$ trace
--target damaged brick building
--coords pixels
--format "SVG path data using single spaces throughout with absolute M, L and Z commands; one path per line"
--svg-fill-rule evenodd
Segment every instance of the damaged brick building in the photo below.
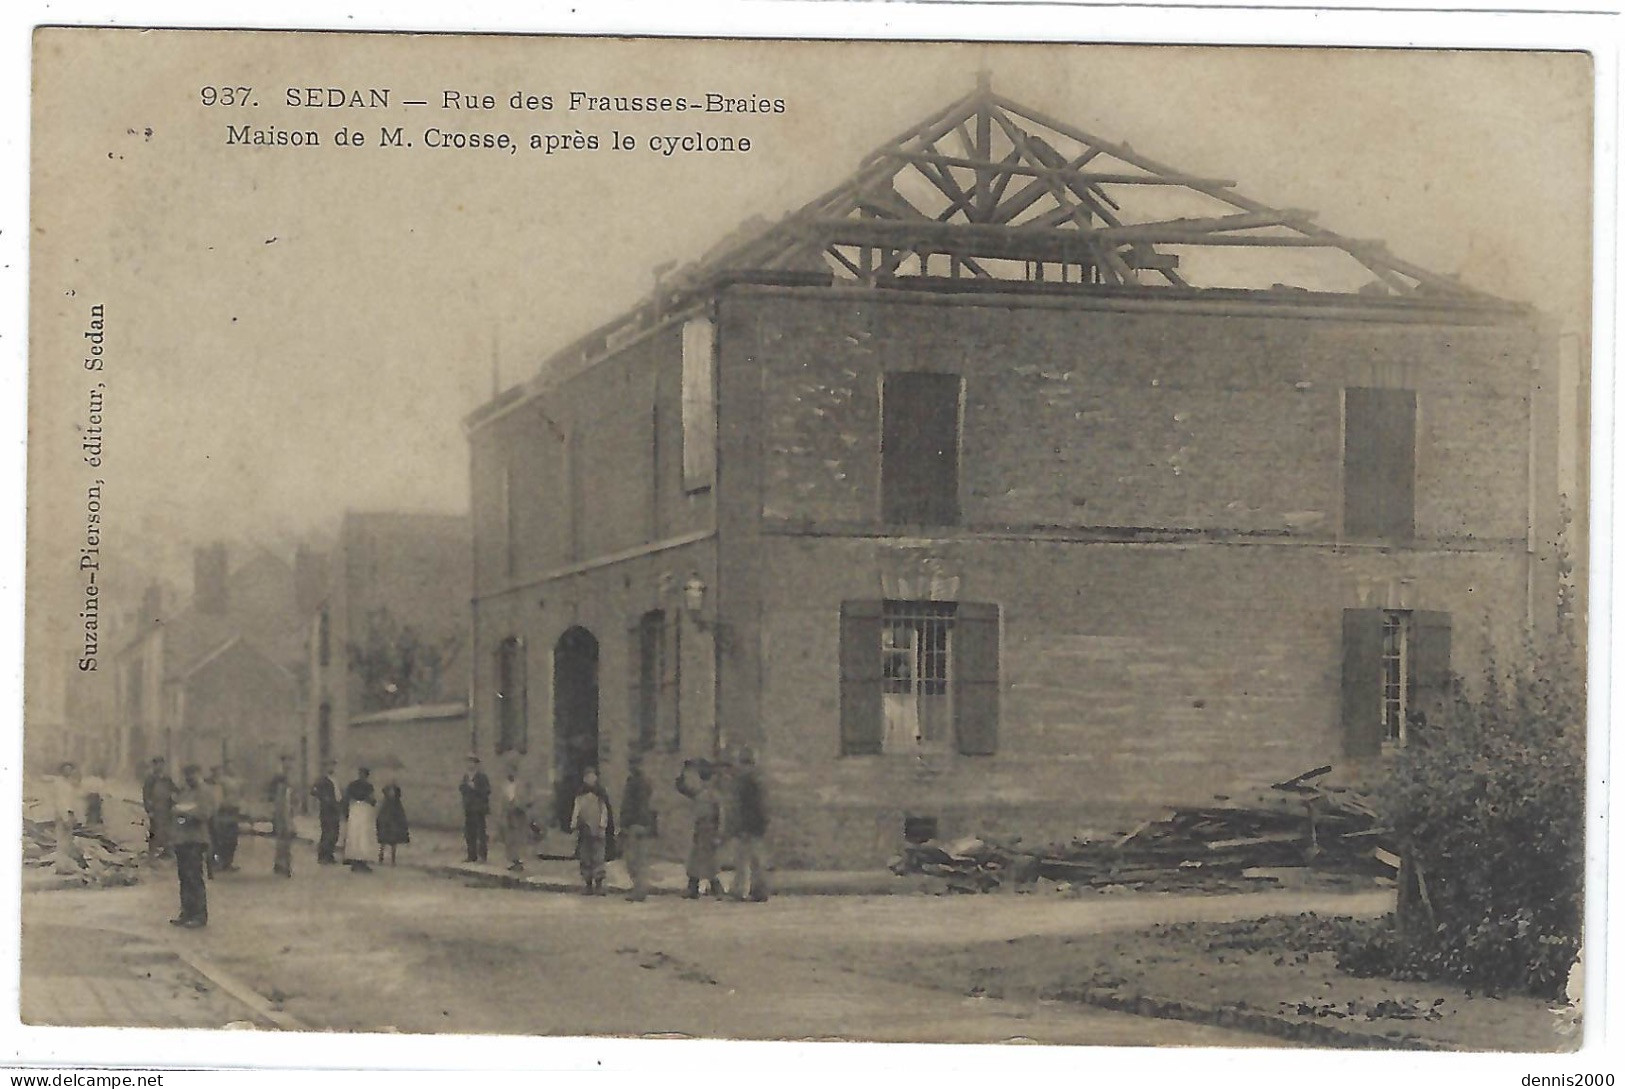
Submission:
M 1327 762 L 1378 759 L 1459 675 L 1474 676 L 1492 645 L 1511 647 L 1553 613 L 1557 516 L 1554 339 L 1535 313 L 1240 195 L 1230 181 L 1187 175 L 982 87 L 868 156 L 851 179 L 778 223 L 730 241 L 664 283 L 644 306 L 577 342 L 470 417 L 474 551 L 474 735 L 488 757 L 513 750 L 537 784 L 569 782 L 591 761 L 618 787 L 630 751 L 647 751 L 662 790 L 682 759 L 753 744 L 774 791 L 774 851 L 781 865 L 869 865 L 894 852 L 909 818 L 947 834 L 1010 829 L 1033 839 L 1129 823 L 1160 808 Z

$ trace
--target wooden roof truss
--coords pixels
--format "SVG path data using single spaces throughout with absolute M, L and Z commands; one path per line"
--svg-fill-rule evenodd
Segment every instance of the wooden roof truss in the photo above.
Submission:
M 1340 254 L 1363 266 L 1364 292 L 1399 295 L 1421 292 L 1464 298 L 1489 298 L 1458 281 L 1397 259 L 1380 242 L 1351 239 L 1318 226 L 1307 211 L 1275 209 L 1235 192 L 1234 181 L 1191 175 L 994 93 L 984 80 L 972 94 L 866 155 L 856 175 L 753 238 L 709 257 L 689 273 L 753 269 L 833 272 L 839 280 L 867 282 L 909 276 L 1176 287 L 1234 286 L 1188 281 L 1183 265 L 1201 263 L 1197 255 L 1244 248 L 1255 251 L 1317 250 Z

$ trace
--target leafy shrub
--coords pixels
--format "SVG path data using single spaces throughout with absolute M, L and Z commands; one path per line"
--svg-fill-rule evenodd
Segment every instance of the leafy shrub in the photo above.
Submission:
M 1404 855 L 1398 916 L 1394 929 L 1370 941 L 1348 944 L 1338 963 L 1353 974 L 1412 979 L 1450 979 L 1486 993 L 1521 991 L 1545 997 L 1559 996 L 1580 944 L 1583 914 L 1585 754 L 1584 689 L 1578 653 L 1563 640 L 1559 653 L 1531 654 L 1506 677 L 1492 663 L 1478 698 L 1461 697 L 1439 721 L 1415 723 L 1379 798 Z

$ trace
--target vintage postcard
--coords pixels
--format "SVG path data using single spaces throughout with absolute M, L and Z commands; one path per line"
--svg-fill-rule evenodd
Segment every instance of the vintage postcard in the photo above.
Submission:
M 1581 1044 L 1593 62 L 1581 52 L 979 44 L 42 28 L 34 34 L 21 1016 L 25 1025 L 265 1029 L 235 1036 L 277 1066 L 276 1031 L 1555 1052 Z

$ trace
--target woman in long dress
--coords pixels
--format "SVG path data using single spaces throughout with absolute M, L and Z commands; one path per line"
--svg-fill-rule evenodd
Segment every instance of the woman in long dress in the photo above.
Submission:
M 358 769 L 358 777 L 348 785 L 345 792 L 348 814 L 344 851 L 345 861 L 354 873 L 371 872 L 371 860 L 378 852 L 376 829 L 376 790 L 370 779 L 370 770 L 364 766 Z

